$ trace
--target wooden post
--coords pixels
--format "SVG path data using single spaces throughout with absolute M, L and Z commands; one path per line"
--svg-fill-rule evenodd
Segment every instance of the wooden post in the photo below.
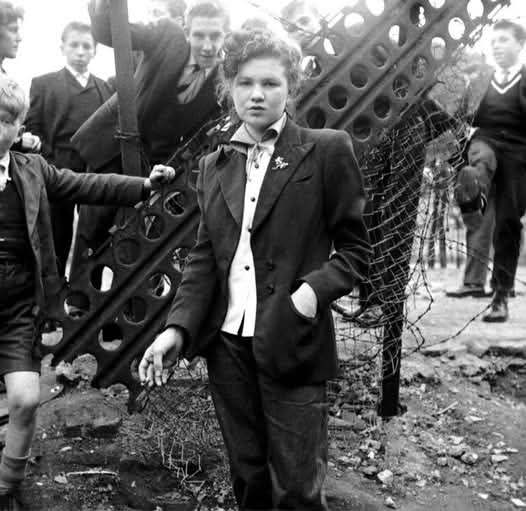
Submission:
M 135 100 L 135 89 L 133 77 L 133 60 L 130 31 L 128 16 L 128 9 L 127 0 L 110 0 L 110 17 L 113 49 L 115 57 L 116 77 L 116 86 L 118 98 L 119 120 L 119 132 L 121 148 L 121 159 L 124 173 L 129 175 L 138 176 L 142 175 L 141 168 L 137 114 Z

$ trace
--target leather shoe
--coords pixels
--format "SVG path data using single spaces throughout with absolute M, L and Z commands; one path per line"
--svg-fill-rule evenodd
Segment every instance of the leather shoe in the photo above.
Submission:
M 496 296 L 491 303 L 490 310 L 487 314 L 483 316 L 482 320 L 486 322 L 503 322 L 507 321 L 508 317 L 508 311 L 507 298 L 498 296 Z
M 457 298 L 472 297 L 484 297 L 491 296 L 491 292 L 488 293 L 484 288 L 484 286 L 477 285 L 463 284 L 460 288 L 450 291 L 446 291 L 446 296 L 451 297 Z

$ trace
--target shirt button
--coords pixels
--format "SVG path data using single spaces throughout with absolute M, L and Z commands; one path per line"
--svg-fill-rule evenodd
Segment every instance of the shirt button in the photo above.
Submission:
M 257 163 L 255 163 L 254 166 L 256 169 L 259 169 L 259 164 Z
M 254 197 L 252 197 L 250 198 L 251 202 L 255 202 L 256 200 L 256 198 Z
M 251 268 L 247 265 L 243 268 L 247 271 L 251 270 L 249 269 Z
M 252 228 L 250 227 L 248 227 L 247 230 L 250 234 L 252 232 Z

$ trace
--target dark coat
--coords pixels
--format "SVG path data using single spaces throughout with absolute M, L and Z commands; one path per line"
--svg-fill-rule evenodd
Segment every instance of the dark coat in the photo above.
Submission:
M 41 138 L 42 142 L 41 152 L 46 159 L 54 160 L 55 137 L 68 116 L 70 96 L 68 82 L 68 70 L 64 68 L 32 79 L 30 91 L 30 108 L 25 123 L 27 130 Z M 113 91 L 105 81 L 95 76 L 91 75 L 99 95 L 99 101 L 93 105 L 93 112 L 109 99 Z
M 259 367 L 273 378 L 298 384 L 322 381 L 337 375 L 337 353 L 330 305 L 332 301 L 348 293 L 365 273 L 370 253 L 370 246 L 362 215 L 365 201 L 362 179 L 353 151 L 349 135 L 342 131 L 303 129 L 288 120 L 277 143 L 262 186 L 254 217 L 251 242 L 255 266 L 257 289 L 257 309 L 254 342 L 254 354 Z M 189 256 L 182 280 L 166 322 L 167 326 L 178 325 L 186 331 L 185 357 L 204 356 L 223 322 L 228 304 L 228 274 L 240 234 L 246 178 L 244 155 L 230 148 L 221 148 L 201 160 L 198 184 L 198 199 L 201 211 L 201 219 L 196 243 Z M 309 283 L 318 297 L 318 315 L 313 319 L 308 319 L 295 310 L 289 296 L 302 281 Z M 284 160 L 287 165 L 281 169 L 278 164 Z
M 40 156 L 11 152 L 10 173 L 24 204 L 28 233 L 35 264 L 36 298 L 38 306 L 43 308 L 57 295 L 62 283 L 58 275 L 50 214 L 50 201 L 69 200 L 83 204 L 112 204 L 131 207 L 143 199 L 144 191 L 144 179 L 112 174 L 99 175 L 91 174 L 79 174 L 67 169 L 59 169 L 49 164 Z
M 138 64 L 134 77 L 139 135 L 144 144 L 148 144 L 150 131 L 159 113 L 165 105 L 165 97 L 173 93 L 190 55 L 190 47 L 183 30 L 175 21 L 166 18 L 150 24 L 134 23 L 130 25 L 132 45 L 133 50 L 142 51 L 142 57 Z M 75 147 L 94 170 L 100 168 L 116 157 L 120 152 L 120 140 L 114 137 L 118 127 L 118 107 L 117 98 L 114 94 L 79 130 L 72 139 Z M 97 41 L 108 46 L 112 45 L 110 20 L 107 7 L 103 2 L 98 11 L 95 7 L 94 2 L 90 2 L 90 14 L 93 34 Z M 164 130 L 168 133 L 179 119 L 170 119 L 170 124 L 163 127 L 156 126 L 156 132 Z M 217 111 L 213 111 L 210 117 L 217 116 Z M 218 110 L 217 104 L 214 100 L 214 108 Z

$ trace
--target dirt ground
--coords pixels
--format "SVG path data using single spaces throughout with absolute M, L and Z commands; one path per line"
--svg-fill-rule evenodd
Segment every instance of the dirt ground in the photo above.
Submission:
M 510 300 L 510 321 L 503 325 L 486 325 L 476 318 L 458 335 L 454 335 L 487 306 L 484 299 L 455 299 L 444 297 L 444 289 L 458 284 L 458 269 L 430 270 L 427 283 L 432 295 L 420 291 L 409 306 L 415 318 L 431 304 L 431 310 L 418 323 L 426 341 L 424 349 L 403 359 L 401 401 L 407 412 L 387 422 L 377 418 L 374 412 L 378 391 L 376 367 L 366 364 L 357 371 L 344 362 L 344 379 L 331 383 L 330 466 L 326 492 L 331 511 L 402 509 L 406 511 L 446 511 L 511 510 L 526 507 L 526 284 L 526 267 L 519 268 L 518 298 Z M 146 414 L 128 414 L 126 390 L 118 387 L 102 391 L 90 388 L 90 359 L 84 356 L 75 366 L 75 379 L 61 391 L 54 379 L 54 371 L 45 363 L 43 387 L 48 396 L 59 395 L 41 406 L 38 431 L 24 495 L 29 510 L 83 511 L 166 510 L 234 510 L 228 484 L 228 472 L 205 381 L 192 373 L 169 392 L 154 399 Z M 155 415 L 155 406 L 169 408 L 174 414 L 173 422 L 162 424 L 162 415 Z M 414 344 L 413 337 L 406 334 L 405 347 L 408 354 Z

